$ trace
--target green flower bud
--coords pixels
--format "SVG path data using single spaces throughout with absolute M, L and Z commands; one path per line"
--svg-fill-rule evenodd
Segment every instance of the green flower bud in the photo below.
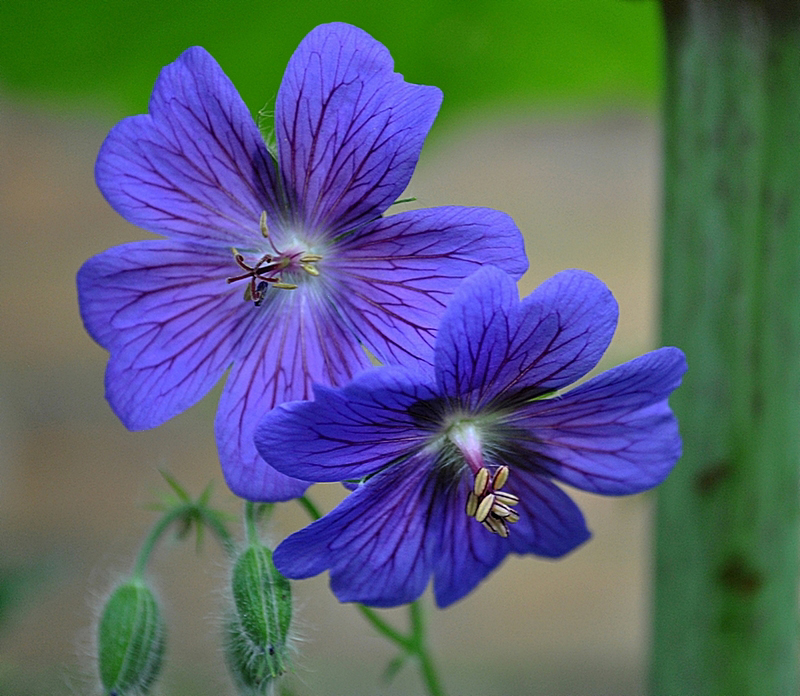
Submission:
M 105 693 L 110 696 L 148 695 L 160 671 L 165 645 L 165 626 L 156 600 L 151 590 L 139 579 L 133 579 L 116 588 L 108 600 L 102 614 L 98 628 L 98 651 L 100 679 Z
M 291 590 L 289 581 L 279 573 L 273 564 L 271 551 L 263 545 L 253 543 L 235 561 L 232 577 L 232 589 L 235 611 L 226 627 L 226 656 L 229 668 L 242 693 L 255 694 L 268 694 L 276 679 L 289 670 L 288 636 L 292 613 Z

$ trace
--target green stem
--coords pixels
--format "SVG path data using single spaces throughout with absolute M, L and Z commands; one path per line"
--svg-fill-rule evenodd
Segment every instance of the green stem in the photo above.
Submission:
M 800 78 L 800 5 L 795 0 L 662 0 L 666 32 L 666 61 L 663 280 L 663 340 L 685 350 L 690 371 L 671 401 L 681 423 L 685 455 L 660 491 L 658 501 L 652 682 L 655 696 L 766 696 L 798 693 L 800 641 L 798 621 L 800 418 Z
M 423 618 L 423 608 L 418 600 L 409 604 L 410 628 L 410 635 L 406 636 L 382 619 L 373 608 L 360 604 L 356 605 L 361 614 L 375 629 L 379 633 L 395 644 L 404 652 L 416 658 L 418 662 L 421 675 L 429 696 L 444 696 L 444 692 L 427 645 L 425 625 Z M 308 497 L 304 496 L 298 500 L 314 521 L 321 517 L 320 511 Z
M 202 522 L 207 527 L 214 533 L 218 541 L 230 558 L 234 558 L 237 552 L 236 543 L 226 526 L 215 516 L 206 514 L 205 508 L 199 506 L 197 513 L 199 517 L 198 524 Z
M 312 501 L 306 496 L 303 496 L 297 499 L 300 504 L 308 513 L 312 520 L 317 520 L 321 518 L 322 514 Z
M 155 524 L 143 543 L 132 571 L 132 579 L 141 579 L 150 557 L 160 539 L 169 527 L 175 522 L 192 516 L 197 518 L 196 524 L 205 524 L 215 535 L 222 546 L 231 557 L 235 554 L 235 543 L 232 536 L 224 525 L 212 515 L 207 515 L 205 508 L 193 502 L 178 505 L 167 511 Z
M 133 569 L 132 574 L 133 578 L 138 579 L 142 578 L 147 563 L 157 543 L 163 534 L 170 525 L 181 517 L 185 512 L 186 505 L 181 505 L 170 510 L 163 516 L 158 521 L 153 527 L 143 543 Z
M 266 523 L 274 508 L 274 504 L 257 504 L 246 499 L 244 507 L 244 522 L 246 538 L 248 545 L 259 545 L 261 542 L 259 536 L 258 527 L 259 523 Z
M 255 508 L 255 504 L 251 501 L 247 500 L 244 507 L 244 516 L 246 539 L 249 545 L 252 545 L 258 541 L 258 531 Z
M 411 639 L 405 636 L 386 622 L 371 608 L 358 603 L 357 607 L 366 620 L 381 634 L 405 650 L 411 652 L 414 646 Z
M 444 696 L 444 692 L 439 681 L 438 675 L 427 647 L 425 624 L 423 618 L 423 608 L 419 601 L 410 604 L 409 608 L 412 630 L 412 640 L 415 647 L 413 651 L 419 660 L 422 676 L 430 696 Z

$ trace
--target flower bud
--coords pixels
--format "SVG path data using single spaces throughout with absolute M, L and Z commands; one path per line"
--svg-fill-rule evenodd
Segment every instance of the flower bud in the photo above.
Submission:
M 165 626 L 157 603 L 152 591 L 139 579 L 133 579 L 116 588 L 108 600 L 102 614 L 98 628 L 98 652 L 100 679 L 105 693 L 110 696 L 144 695 L 148 694 L 160 671 L 165 644 Z
M 267 694 L 276 680 L 289 669 L 288 636 L 292 613 L 291 590 L 289 581 L 279 573 L 273 564 L 271 550 L 260 544 L 252 544 L 236 559 L 232 576 L 232 589 L 235 611 L 226 627 L 226 655 L 229 668 L 242 693 L 255 694 Z

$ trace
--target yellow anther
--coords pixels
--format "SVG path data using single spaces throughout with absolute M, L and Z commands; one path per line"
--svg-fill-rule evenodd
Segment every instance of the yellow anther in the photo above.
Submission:
M 288 290 L 295 289 L 298 287 L 296 284 L 280 282 L 275 282 L 271 284 L 271 287 L 278 289 L 286 289 Z
M 489 494 L 480 501 L 474 518 L 479 522 L 486 520 L 494 504 L 495 499 L 493 494 Z
M 495 501 L 491 509 L 491 513 L 499 517 L 507 517 L 511 516 L 514 512 L 511 508 L 495 500 Z
M 482 468 L 475 474 L 473 490 L 476 496 L 480 497 L 483 496 L 487 489 L 489 482 L 489 472 L 487 468 Z
M 318 254 L 312 253 L 305 253 L 300 259 L 301 262 L 305 262 L 309 263 L 316 262 L 322 260 L 323 256 Z
M 502 489 L 508 479 L 509 475 L 509 467 L 504 465 L 499 467 L 496 471 L 494 477 L 492 484 L 493 489 L 496 490 Z
M 469 492 L 466 504 L 466 512 L 468 516 L 473 517 L 488 530 L 505 538 L 509 536 L 508 524 L 517 522 L 520 518 L 519 514 L 511 507 L 519 503 L 519 496 L 498 490 L 509 481 L 509 467 L 504 465 L 497 468 L 492 476 L 488 468 L 482 467 L 475 473 L 473 485 L 473 489 Z
M 267 216 L 266 211 L 262 211 L 260 218 L 259 223 L 260 230 L 263 237 L 267 238 L 269 237 L 269 233 L 267 225 Z
M 302 269 L 308 273 L 313 276 L 318 276 L 319 272 L 316 267 L 312 266 L 307 263 L 302 262 L 299 264 Z
M 519 499 L 516 495 L 503 491 L 495 491 L 495 496 L 497 501 L 505 505 L 510 506 L 516 505 L 519 503 Z
M 503 520 L 495 517 L 489 517 L 482 523 L 488 530 L 505 538 L 509 537 L 509 529 Z
M 478 507 L 478 497 L 471 490 L 468 495 L 466 506 L 466 514 L 470 517 L 474 517 L 477 511 Z

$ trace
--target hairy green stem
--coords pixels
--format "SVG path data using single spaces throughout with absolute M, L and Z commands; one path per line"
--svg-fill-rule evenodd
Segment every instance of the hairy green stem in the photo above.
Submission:
M 685 350 L 690 371 L 671 401 L 681 423 L 685 453 L 658 496 L 652 685 L 654 696 L 768 696 L 798 693 L 799 628 L 798 617 L 800 422 L 800 4 L 793 0 L 662 0 L 666 33 L 663 284 L 663 341 Z

